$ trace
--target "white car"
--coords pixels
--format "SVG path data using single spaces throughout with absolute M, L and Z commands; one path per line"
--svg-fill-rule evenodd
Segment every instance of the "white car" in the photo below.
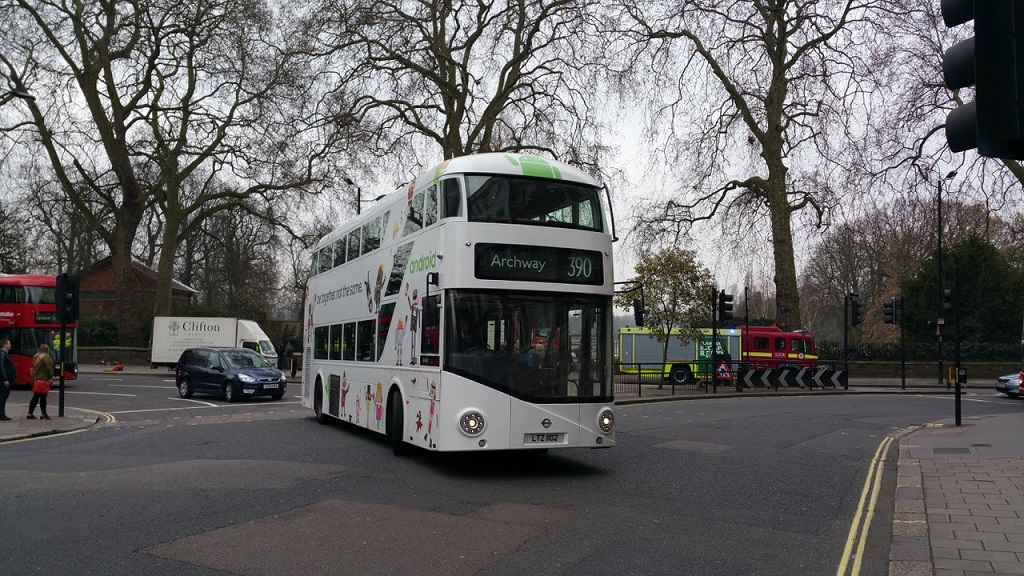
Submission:
M 1018 398 L 1020 393 L 1020 372 L 1005 375 L 998 377 L 996 381 L 995 388 L 998 391 L 1003 393 L 1012 398 Z

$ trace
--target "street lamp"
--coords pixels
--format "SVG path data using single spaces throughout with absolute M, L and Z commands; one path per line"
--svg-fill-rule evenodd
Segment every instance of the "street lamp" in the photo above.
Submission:
M 936 326 L 936 333 L 938 341 L 938 354 L 939 364 L 938 385 L 941 386 L 944 373 L 943 343 L 942 334 L 942 325 L 944 324 L 943 311 L 943 277 L 942 254 L 942 238 L 943 234 L 942 215 L 942 185 L 944 180 L 952 180 L 957 174 L 956 170 L 950 172 L 943 178 L 938 180 L 937 192 L 937 268 L 938 312 Z
M 350 186 L 354 186 L 356 190 L 356 194 L 355 211 L 358 216 L 361 212 L 361 188 L 350 178 L 346 176 L 341 179 Z

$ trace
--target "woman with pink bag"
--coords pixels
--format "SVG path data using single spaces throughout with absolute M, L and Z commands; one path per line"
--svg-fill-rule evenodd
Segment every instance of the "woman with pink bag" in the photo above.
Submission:
M 35 419 L 33 412 L 38 402 L 42 413 L 40 419 L 49 420 L 46 410 L 46 399 L 49 393 L 51 383 L 54 373 L 54 363 L 50 356 L 48 345 L 42 343 L 33 359 L 33 365 L 30 374 L 32 381 L 33 396 L 30 400 L 27 419 Z

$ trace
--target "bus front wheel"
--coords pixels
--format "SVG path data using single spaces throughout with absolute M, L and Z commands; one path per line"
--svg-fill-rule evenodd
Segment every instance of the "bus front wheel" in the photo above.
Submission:
M 672 383 L 678 385 L 682 385 L 687 383 L 691 380 L 692 376 L 689 366 L 677 364 L 672 366 L 670 371 L 669 378 Z
M 327 414 L 323 411 L 323 396 L 322 387 L 318 381 L 316 388 L 314 403 L 314 410 L 316 422 L 322 425 L 325 425 L 329 423 Z
M 402 404 L 401 394 L 396 391 L 389 394 L 388 407 L 388 415 L 386 423 L 386 430 L 392 449 L 394 455 L 401 455 L 406 453 L 407 447 L 404 441 L 404 410 Z

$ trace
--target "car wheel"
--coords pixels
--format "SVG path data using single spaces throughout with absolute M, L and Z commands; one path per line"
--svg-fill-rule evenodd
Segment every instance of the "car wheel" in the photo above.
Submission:
M 388 407 L 388 415 L 386 425 L 387 435 L 390 441 L 393 454 L 400 455 L 407 453 L 407 446 L 404 440 L 404 412 L 400 393 L 396 391 L 389 394 Z
M 194 391 L 191 385 L 185 377 L 179 380 L 177 387 L 180 397 L 185 399 L 192 398 Z
M 237 400 L 235 391 L 233 385 L 229 382 L 224 385 L 223 396 L 224 400 L 230 403 L 234 402 Z
M 280 393 L 276 394 L 272 394 L 271 397 L 274 400 L 280 400 L 283 398 L 284 394 L 283 393 Z
M 322 425 L 325 425 L 329 423 L 327 414 L 323 410 L 323 397 L 322 388 L 319 381 L 316 387 L 314 402 L 314 406 L 315 418 L 318 423 Z

